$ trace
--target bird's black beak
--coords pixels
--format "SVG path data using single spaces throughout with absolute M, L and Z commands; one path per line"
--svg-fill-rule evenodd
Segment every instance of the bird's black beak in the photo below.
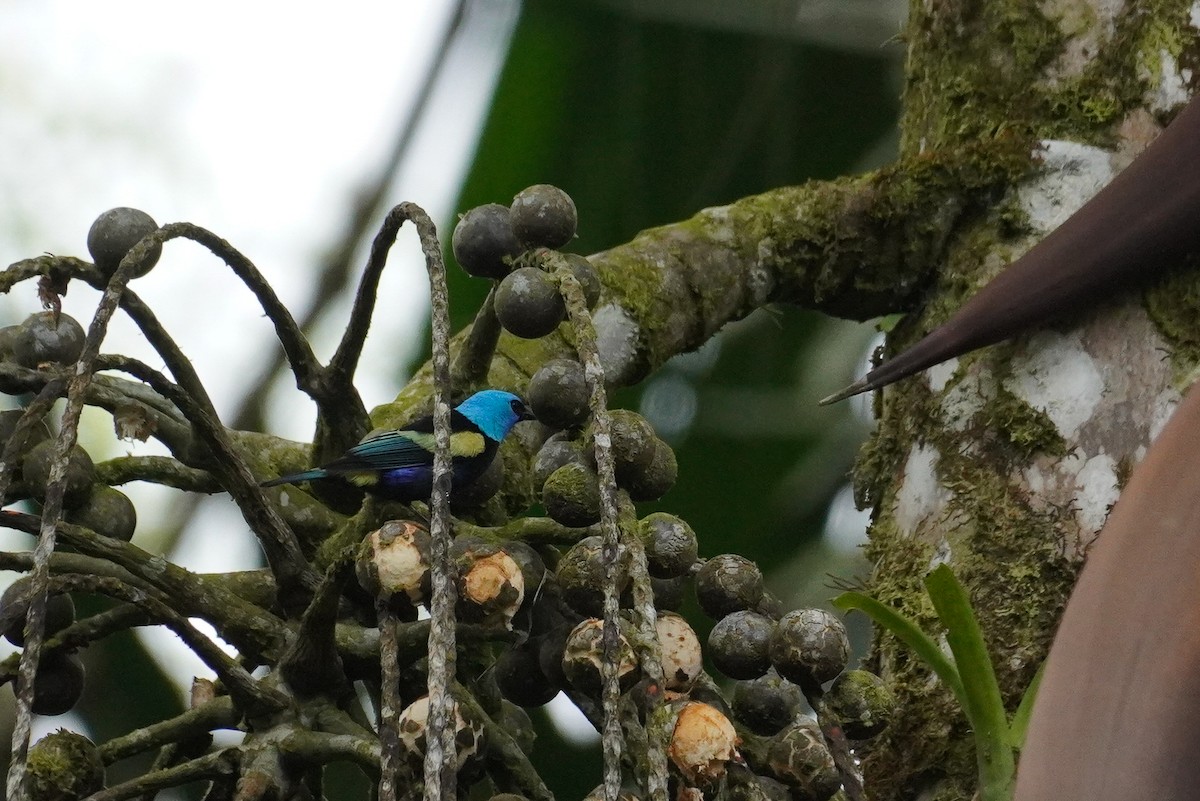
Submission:
M 535 421 L 537 418 L 523 401 L 517 400 L 513 402 L 512 407 L 517 416 L 517 422 L 526 421 Z

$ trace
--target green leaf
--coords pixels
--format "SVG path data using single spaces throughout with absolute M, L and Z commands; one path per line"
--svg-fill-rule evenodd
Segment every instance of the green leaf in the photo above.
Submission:
M 980 780 L 980 801 L 1004 801 L 1011 798 L 1015 764 L 1007 718 L 993 666 L 967 594 L 950 569 L 943 564 L 933 570 L 925 579 L 925 585 L 940 619 L 947 631 L 947 639 L 965 691 L 964 709 L 974 732 Z
M 1023 748 L 1027 733 L 1028 725 L 1036 697 L 1044 672 L 1046 663 L 1044 661 L 1035 674 L 1027 688 L 1009 726 L 1009 741 L 1012 746 L 1019 750 Z
M 958 668 L 942 651 L 934 640 L 922 631 L 913 621 L 867 595 L 854 591 L 842 593 L 831 602 L 842 611 L 857 610 L 863 612 L 876 623 L 900 639 L 924 661 L 955 696 L 961 706 L 966 709 L 966 695 Z

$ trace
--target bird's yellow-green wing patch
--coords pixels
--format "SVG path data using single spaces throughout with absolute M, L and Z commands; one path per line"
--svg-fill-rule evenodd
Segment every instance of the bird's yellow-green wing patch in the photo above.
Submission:
M 471 431 L 452 433 L 450 440 L 450 449 L 452 457 L 472 457 L 481 454 L 487 445 L 483 434 Z

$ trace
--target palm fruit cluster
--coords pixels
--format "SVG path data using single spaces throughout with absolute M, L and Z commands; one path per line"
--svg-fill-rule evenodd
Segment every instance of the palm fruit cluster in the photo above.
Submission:
M 752 561 L 731 553 L 701 560 L 696 534 L 684 519 L 656 511 L 637 521 L 636 532 L 653 586 L 664 681 L 675 724 L 668 752 L 677 782 L 712 793 L 723 787 L 748 797 L 830 798 L 843 781 L 805 698 L 823 702 L 850 739 L 871 737 L 886 725 L 892 701 L 879 679 L 862 671 L 846 671 L 850 647 L 840 619 L 821 609 L 788 610 L 764 589 L 763 574 Z M 563 690 L 585 704 L 598 704 L 601 688 L 604 581 L 614 575 L 621 601 L 620 638 L 615 660 L 622 693 L 637 698 L 647 690 L 632 612 L 630 553 L 623 545 L 614 564 L 606 561 L 601 537 L 593 531 L 602 517 L 589 389 L 582 361 L 562 357 L 549 359 L 531 377 L 525 397 L 538 419 L 550 432 L 532 460 L 530 474 L 547 516 L 580 535 L 566 550 L 539 547 L 539 585 L 511 620 L 525 635 L 498 655 L 493 676 L 503 698 L 527 708 L 545 704 Z M 499 280 L 495 302 L 500 325 L 516 336 L 535 339 L 555 331 L 565 318 L 565 305 L 543 249 L 567 245 L 576 230 L 576 207 L 563 190 L 541 184 L 521 191 L 509 207 L 493 203 L 470 210 L 460 220 L 453 236 L 454 255 L 469 274 Z M 658 500 L 675 483 L 678 469 L 674 453 L 641 415 L 625 409 L 609 411 L 616 486 L 635 502 Z M 705 646 L 679 610 L 689 589 L 714 625 Z M 602 289 L 588 260 L 569 255 L 570 265 L 593 308 Z M 729 682 L 719 685 L 704 670 L 704 657 Z
M 596 461 L 597 428 L 586 365 L 596 360 L 567 358 L 555 352 L 531 377 L 525 396 L 543 428 L 526 471 L 545 517 L 477 526 L 456 518 L 451 551 L 459 632 L 458 676 L 463 686 L 453 711 L 460 789 L 474 797 L 515 788 L 503 766 L 533 749 L 533 727 L 527 712 L 564 692 L 598 724 L 604 659 L 616 665 L 626 723 L 650 727 L 652 716 L 670 736 L 666 747 L 674 797 L 825 799 L 843 783 L 824 732 L 827 724 L 838 726 L 851 741 L 871 737 L 887 725 L 892 701 L 879 678 L 846 668 L 849 651 L 841 621 L 821 609 L 788 610 L 764 588 L 763 574 L 753 562 L 731 553 L 701 559 L 698 537 L 687 521 L 663 511 L 638 512 L 632 504 L 659 500 L 678 478 L 675 454 L 642 416 L 624 409 L 608 411 L 610 444 L 624 537 L 611 560 L 600 535 L 601 490 Z M 429 712 L 425 631 L 418 620 L 431 595 L 431 537 L 422 521 L 397 519 L 369 525 L 327 611 L 329 659 L 247 654 L 247 660 L 272 664 L 299 709 L 308 696 L 336 695 L 350 682 L 361 681 L 374 701 L 379 699 L 384 617 L 406 638 L 393 657 L 398 681 L 395 723 L 404 775 L 419 782 Z M 600 279 L 588 258 L 557 252 L 572 240 L 578 222 L 573 201 L 563 190 L 541 184 L 520 192 L 509 206 L 491 204 L 466 212 L 453 233 L 453 254 L 468 273 L 497 281 L 494 308 L 499 323 L 514 336 L 537 339 L 555 332 L 568 316 L 560 279 L 564 263 L 580 286 L 586 307 L 595 308 L 604 294 Z M 130 540 L 136 524 L 132 502 L 97 478 L 105 472 L 78 446 L 68 454 L 64 518 L 110 538 Z M 81 355 L 83 327 L 63 313 L 45 312 L 0 332 L 0 359 L 24 369 L 60 373 Z M 17 472 L 9 499 L 45 500 L 56 443 L 43 421 L 17 427 L 22 411 L 0 412 L 0 431 Z M 75 654 L 57 645 L 44 652 L 32 695 L 35 712 L 63 713 L 76 704 L 83 689 L 83 665 Z M 116 208 L 99 217 L 87 240 L 99 272 L 111 276 L 131 247 L 157 228 L 147 214 Z M 94 750 L 68 736 L 45 739 L 30 756 L 31 771 L 64 750 L 78 771 L 79 796 L 97 789 Z M 32 589 L 27 580 L 13 585 L 0 601 L 3 634 L 20 645 Z M 51 583 L 45 634 L 52 639 L 75 622 L 74 603 Z M 497 458 L 491 475 L 453 491 L 456 515 L 503 483 Z M 604 584 L 612 578 L 620 595 L 617 651 L 605 655 Z M 649 667 L 645 605 L 634 597 L 649 582 L 662 672 Z M 690 595 L 714 625 L 702 639 L 682 612 Z M 302 617 L 290 611 L 279 627 L 316 628 L 322 613 L 316 598 Z M 625 798 L 644 797 L 628 755 Z M 520 801 L 520 796 L 500 792 L 492 801 Z M 263 606 L 264 615 L 284 614 L 275 606 Z M 648 675 L 662 675 L 662 686 L 652 686 Z
M 95 463 L 85 449 L 75 444 L 67 455 L 63 501 L 64 519 L 101 535 L 126 542 L 132 540 L 137 522 L 136 507 L 127 495 L 98 480 Z M 59 374 L 78 360 L 84 346 L 85 332 L 78 320 L 56 309 L 33 313 L 21 323 L 0 328 L 0 361 L 28 370 Z M 15 467 L 13 484 L 5 497 L 9 501 L 28 499 L 39 505 L 46 499 L 57 448 L 48 419 L 29 420 L 20 425 L 27 412 L 23 409 L 0 411 L 0 441 Z M 111 276 L 131 247 L 159 227 L 147 213 L 132 208 L 115 208 L 101 214 L 90 228 L 86 243 L 97 268 Z M 57 715 L 70 711 L 82 696 L 86 667 L 76 654 L 59 649 L 41 658 L 35 679 L 32 708 L 36 714 Z M 26 577 L 13 582 L 0 597 L 4 637 L 17 646 L 23 646 L 26 614 L 32 593 L 31 581 Z M 75 622 L 75 606 L 69 594 L 49 594 L 44 634 L 50 638 Z M 144 276 L 155 264 L 162 247 L 158 245 L 133 276 Z

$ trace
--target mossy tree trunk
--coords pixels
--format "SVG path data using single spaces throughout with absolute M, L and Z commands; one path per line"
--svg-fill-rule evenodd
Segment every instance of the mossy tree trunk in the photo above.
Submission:
M 1115 293 L 1102 307 L 1068 313 L 1054 326 L 950 362 L 886 390 L 876 400 L 879 428 L 862 453 L 856 476 L 859 499 L 875 508 L 869 554 L 875 565 L 868 592 L 937 631 L 921 580 L 935 565 L 947 562 L 969 589 L 1011 711 L 1045 655 L 1078 569 L 1129 473 L 1174 408 L 1196 362 L 1197 279 L 1193 273 L 1136 295 Z M 937 325 L 977 289 L 1088 199 L 1145 147 L 1189 97 L 1197 46 L 1194 9 L 1183 1 L 1039 3 L 926 0 L 912 3 L 907 31 L 908 54 L 902 148 L 905 159 L 1005 138 L 1030 139 L 1041 167 L 953 235 L 924 306 L 894 329 L 887 349 L 896 351 Z M 898 690 L 902 712 L 866 762 L 867 784 L 874 799 L 970 799 L 976 770 L 971 733 L 951 696 L 904 646 L 885 634 L 875 645 L 871 660 Z

